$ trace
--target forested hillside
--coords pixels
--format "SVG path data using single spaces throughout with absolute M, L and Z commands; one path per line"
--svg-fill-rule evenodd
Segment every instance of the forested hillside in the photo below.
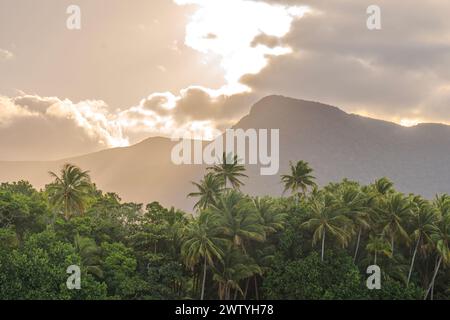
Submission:
M 449 299 L 450 270 L 450 195 L 439 195 L 431 202 L 418 195 L 398 193 L 388 178 L 382 178 L 367 186 L 346 180 L 319 189 L 316 185 L 313 171 L 306 162 L 293 163 L 280 179 L 286 189 L 283 197 L 254 198 L 239 191 L 248 180 L 245 168 L 236 162 L 217 165 L 208 169 L 203 180 L 192 184 L 190 197 L 196 201 L 196 208 L 190 213 L 162 207 L 157 201 L 146 205 L 123 202 L 117 194 L 101 192 L 90 179 L 89 174 L 76 166 L 65 165 L 61 170 L 48 176 L 48 185 L 39 191 L 27 182 L 3 183 L 0 187 L 0 299 L 315 299 Z M 374 264 L 380 266 L 382 274 L 381 290 L 370 290 L 366 287 L 367 267 Z M 67 268 L 71 265 L 79 265 L 82 271 L 81 290 L 70 290 L 66 288 Z

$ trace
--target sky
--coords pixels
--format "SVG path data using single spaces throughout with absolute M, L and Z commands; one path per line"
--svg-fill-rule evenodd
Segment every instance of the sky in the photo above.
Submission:
M 42 160 L 57 159 L 113 147 L 127 146 L 152 136 L 172 137 L 175 132 L 190 132 L 206 139 L 213 138 L 217 132 L 231 126 L 249 111 L 252 104 L 267 95 L 276 94 L 331 104 L 349 112 L 410 126 L 423 122 L 450 123 L 450 2 L 434 0 L 425 1 L 359 0 L 332 1 L 316 0 L 134 0 L 130 3 L 122 0 L 1 0 L 0 5 L 0 151 L 0 160 Z M 369 30 L 366 25 L 368 7 L 374 3 L 381 8 L 381 30 Z M 65 24 L 70 15 L 66 11 L 69 5 L 78 5 L 81 11 L 81 30 L 69 30 Z

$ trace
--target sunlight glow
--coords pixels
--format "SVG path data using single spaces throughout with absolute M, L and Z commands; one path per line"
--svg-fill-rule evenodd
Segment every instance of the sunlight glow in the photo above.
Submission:
M 408 127 L 412 127 L 416 126 L 420 123 L 422 123 L 419 120 L 415 119 L 401 119 L 399 123 L 401 126 Z
M 288 7 L 260 2 L 244 0 L 174 0 L 176 4 L 181 5 L 195 4 L 200 7 L 193 15 L 190 22 L 186 28 L 185 44 L 190 47 L 202 53 L 218 56 L 225 74 L 226 88 L 232 93 L 250 91 L 250 88 L 238 83 L 242 76 L 248 74 L 257 74 L 268 64 L 267 56 L 278 56 L 291 53 L 292 49 L 283 45 L 272 47 L 262 44 L 252 44 L 256 37 L 261 35 L 280 39 L 287 35 L 294 20 L 302 17 L 311 10 L 305 6 Z

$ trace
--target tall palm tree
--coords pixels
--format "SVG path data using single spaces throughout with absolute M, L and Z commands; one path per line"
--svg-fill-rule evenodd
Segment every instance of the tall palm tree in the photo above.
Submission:
M 356 262 L 362 234 L 363 230 L 369 230 L 371 226 L 370 223 L 370 217 L 369 213 L 370 207 L 370 203 L 372 199 L 372 195 L 367 195 L 357 189 L 353 187 L 348 187 L 343 190 L 341 195 L 340 200 L 345 211 L 345 215 L 352 221 L 355 228 L 358 232 L 353 261 Z
M 203 259 L 203 277 L 201 295 L 201 300 L 204 300 L 207 266 L 214 266 L 214 259 L 222 260 L 223 254 L 224 239 L 218 237 L 215 231 L 215 224 L 212 217 L 208 214 L 202 212 L 198 218 L 199 219 L 194 220 L 187 226 L 185 234 L 185 241 L 180 249 L 186 265 L 193 269 Z
M 303 161 L 299 161 L 294 165 L 291 161 L 290 166 L 290 174 L 280 176 L 283 184 L 284 184 L 285 188 L 283 193 L 286 193 L 289 189 L 293 194 L 298 196 L 301 195 L 305 196 L 307 191 L 308 187 L 316 187 L 315 177 L 310 174 L 314 171 L 313 170 L 308 163 Z
M 431 282 L 426 292 L 424 299 L 427 299 L 428 295 L 432 292 L 434 287 L 436 278 L 438 274 L 440 268 L 443 263 L 445 267 L 446 266 L 450 265 L 450 199 L 447 195 L 435 201 L 439 211 L 439 220 L 431 235 L 438 258 Z M 431 299 L 433 299 L 433 294 L 431 294 Z
M 88 171 L 82 171 L 79 167 L 69 164 L 65 164 L 61 170 L 59 176 L 53 172 L 48 173 L 55 179 L 53 183 L 49 185 L 48 189 L 51 203 L 56 206 L 62 208 L 65 218 L 68 219 L 75 214 L 83 214 L 85 210 L 86 198 L 92 187 Z
M 369 239 L 366 249 L 369 252 L 374 254 L 374 263 L 376 266 L 377 262 L 378 254 L 380 253 L 388 257 L 391 257 L 392 255 L 391 247 L 384 237 L 380 236 L 370 236 Z
M 281 230 L 284 228 L 284 225 L 287 214 L 282 212 L 281 209 L 276 207 L 273 202 L 270 198 L 260 198 L 258 197 L 253 200 L 254 206 L 256 210 L 261 218 L 266 234 L 269 235 Z
M 239 292 L 244 297 L 244 293 L 240 285 L 240 281 L 262 273 L 261 268 L 257 265 L 253 259 L 234 246 L 230 243 L 224 251 L 224 256 L 221 262 L 218 266 L 213 268 L 214 272 L 213 279 L 219 284 L 218 289 L 218 295 L 220 300 L 231 300 L 231 290 L 235 289 L 235 299 Z
M 348 243 L 351 232 L 350 228 L 351 226 L 351 220 L 346 217 L 333 195 L 327 193 L 311 200 L 309 205 L 310 209 L 311 218 L 300 226 L 313 231 L 313 246 L 319 241 L 321 241 L 321 261 L 324 261 L 325 242 L 327 234 L 335 238 L 339 244 L 345 247 Z
M 377 210 L 380 225 L 382 226 L 382 235 L 390 239 L 392 255 L 394 253 L 394 243 L 395 239 L 401 239 L 407 242 L 410 242 L 409 236 L 404 227 L 410 218 L 412 213 L 411 201 L 403 196 L 402 194 L 397 193 L 395 194 L 388 195 L 386 200 L 382 202 Z
M 211 205 L 207 211 L 214 217 L 218 223 L 218 232 L 225 237 L 229 238 L 233 242 L 236 247 L 239 247 L 245 251 L 245 242 L 250 240 L 259 241 L 264 241 L 266 238 L 262 219 L 256 210 L 251 200 L 245 197 L 237 191 L 231 190 L 219 197 L 216 205 Z
M 245 173 L 245 167 L 239 163 L 240 161 L 237 155 L 223 153 L 222 162 L 212 167 L 208 167 L 207 169 L 212 171 L 215 175 L 221 177 L 226 190 L 229 181 L 233 189 L 239 190 L 243 183 L 240 179 L 249 177 Z
M 374 186 L 375 190 L 380 194 L 382 195 L 386 195 L 393 192 L 394 191 L 393 186 L 394 186 L 393 182 L 388 179 L 389 178 L 384 177 L 375 181 Z
M 74 242 L 75 248 L 78 254 L 80 255 L 81 259 L 82 266 L 86 268 L 86 271 L 100 278 L 104 277 L 103 276 L 103 272 L 100 266 L 101 264 L 101 259 L 100 255 L 101 251 L 93 239 L 82 237 L 78 234 L 75 237 Z
M 193 185 L 197 187 L 198 191 L 190 193 L 187 197 L 200 197 L 199 201 L 195 204 L 194 208 L 203 210 L 207 208 L 210 204 L 215 204 L 218 197 L 223 190 L 223 180 L 221 177 L 217 176 L 212 173 L 208 173 L 200 183 L 191 182 Z
M 418 203 L 417 199 L 414 203 L 412 224 L 413 226 L 413 230 L 410 238 L 415 240 L 415 244 L 414 251 L 412 257 L 407 280 L 407 287 L 410 281 L 417 253 L 421 245 L 425 242 L 431 242 L 431 234 L 435 229 L 438 216 L 436 210 L 432 205 L 425 201 Z

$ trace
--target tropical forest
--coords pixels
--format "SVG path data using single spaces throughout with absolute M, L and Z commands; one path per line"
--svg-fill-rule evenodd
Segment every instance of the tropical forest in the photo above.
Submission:
M 184 300 L 188 299 L 215 300 L 399 300 L 450 300 L 450 196 L 446 194 L 436 195 L 435 199 L 426 199 L 419 195 L 399 193 L 389 178 L 381 178 L 366 186 L 349 180 L 317 186 L 313 168 L 305 161 L 291 162 L 290 170 L 279 177 L 285 191 L 277 197 L 254 197 L 241 191 L 247 180 L 246 169 L 235 156 L 233 161 L 225 161 L 209 168 L 201 181 L 192 182 L 192 193 L 185 196 L 196 200 L 192 213 L 164 207 L 157 202 L 145 204 L 125 202 L 116 194 L 99 190 L 88 172 L 72 164 L 66 164 L 57 172 L 50 172 L 48 184 L 39 191 L 26 181 L 0 184 L 0 299 L 87 300 Z M 80 289 L 69 289 L 67 283 L 69 266 L 79 266 L 81 272 Z M 380 271 L 380 287 L 371 289 L 367 284 L 369 266 L 378 266 Z

